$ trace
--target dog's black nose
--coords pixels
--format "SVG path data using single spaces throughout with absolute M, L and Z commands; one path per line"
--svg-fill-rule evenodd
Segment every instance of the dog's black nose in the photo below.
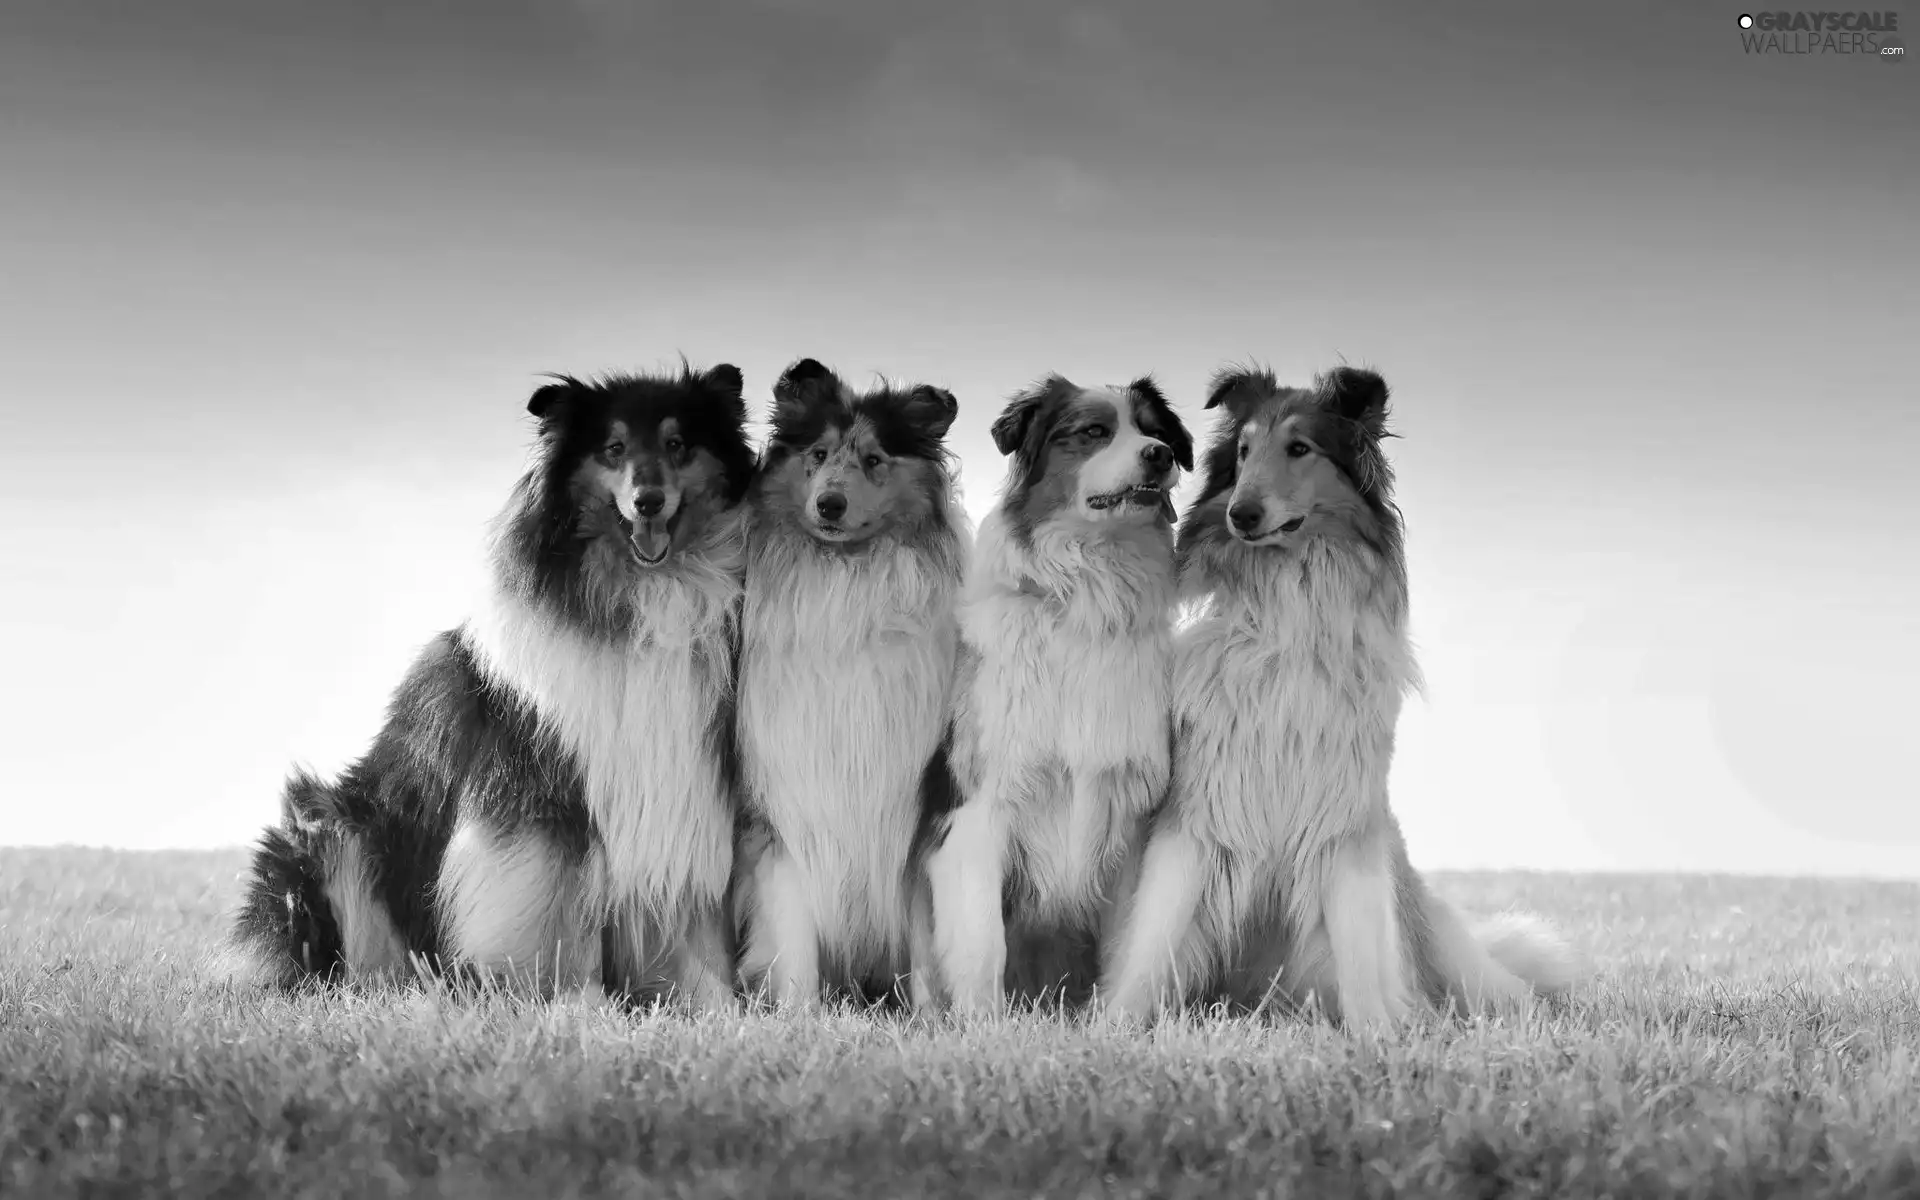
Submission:
M 658 515 L 665 506 L 665 496 L 663 490 L 656 488 L 649 488 L 640 492 L 636 498 L 635 505 L 640 515 L 646 518 L 652 518 Z
M 1173 453 L 1167 445 L 1157 442 L 1152 442 L 1142 448 L 1141 457 L 1153 470 L 1163 472 L 1169 469 L 1173 462 Z
M 816 510 L 823 519 L 831 521 L 837 520 L 846 512 L 847 502 L 845 495 L 838 492 L 825 492 L 816 501 Z
M 1263 517 L 1262 507 L 1256 502 L 1241 502 L 1229 508 L 1228 517 L 1233 527 L 1242 533 L 1249 532 L 1258 527 Z

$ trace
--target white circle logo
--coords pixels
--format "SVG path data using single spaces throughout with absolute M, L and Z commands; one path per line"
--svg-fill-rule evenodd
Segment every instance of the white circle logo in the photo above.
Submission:
M 1754 18 L 1748 14 L 1741 14 L 1738 19 L 1738 26 L 1743 29 L 1748 29 L 1752 27 L 1754 23 Z

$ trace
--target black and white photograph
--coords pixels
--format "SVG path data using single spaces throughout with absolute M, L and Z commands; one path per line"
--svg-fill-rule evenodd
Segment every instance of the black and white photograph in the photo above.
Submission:
M 24 1197 L 1300 1197 L 1920 1197 L 1920 770 L 1905 758 L 1920 708 L 1920 68 L 1906 54 L 1920 11 L 1406 0 L 0 0 L 0 770 L 0 1195 Z

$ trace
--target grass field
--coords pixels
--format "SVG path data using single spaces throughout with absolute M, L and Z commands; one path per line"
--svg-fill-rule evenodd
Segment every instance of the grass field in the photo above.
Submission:
M 583 1006 L 464 1001 L 434 990 L 284 998 L 234 993 L 201 980 L 195 964 L 221 930 L 240 854 L 0 849 L 0 1195 L 126 1195 L 767 1196 L 1221 1195 L 1920 1196 L 1920 885 L 1636 876 L 1440 875 L 1440 890 L 1475 909 L 1525 905 L 1556 917 L 1593 955 L 1598 975 L 1563 1012 L 1503 1023 L 1431 1024 L 1383 1041 L 1357 1041 L 1322 1026 L 1194 1019 L 1132 1037 L 1031 1016 L 955 1027 L 843 1012 L 816 1019 L 625 1016 Z

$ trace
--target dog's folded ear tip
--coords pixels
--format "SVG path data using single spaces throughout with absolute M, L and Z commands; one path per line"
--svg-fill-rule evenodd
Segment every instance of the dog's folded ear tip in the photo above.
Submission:
M 783 372 L 782 380 L 791 383 L 800 383 L 829 376 L 833 373 L 818 359 L 811 357 L 804 357 L 794 362 Z
M 1356 366 L 1343 363 L 1326 371 L 1326 378 L 1341 385 L 1354 386 L 1367 386 L 1385 382 L 1379 372 L 1369 367 Z
M 1007 403 L 990 428 L 990 432 L 998 451 L 1003 455 L 1013 454 L 1022 444 L 1044 398 L 1062 380 L 1056 374 L 1043 383 L 1013 396 Z
M 708 382 L 737 393 L 744 389 L 744 374 L 738 366 L 729 362 L 722 362 L 708 369 L 704 377 Z
M 817 359 L 808 357 L 796 361 L 781 374 L 773 388 L 777 400 L 805 406 L 821 403 L 836 403 L 842 390 L 837 373 Z
M 1319 389 L 1324 399 L 1340 411 L 1358 414 L 1377 412 L 1385 407 L 1390 396 L 1390 389 L 1382 375 L 1373 369 L 1342 365 L 1328 371 L 1321 377 Z
M 1270 371 L 1256 366 L 1227 365 L 1215 372 L 1208 384 L 1208 396 L 1202 408 L 1209 410 L 1219 407 L 1246 389 L 1255 388 L 1268 392 L 1275 391 L 1277 384 Z
M 553 382 L 547 383 L 534 391 L 527 402 L 526 411 L 537 418 L 544 418 L 561 401 L 570 395 L 574 391 L 575 385 L 571 379 L 558 378 Z

